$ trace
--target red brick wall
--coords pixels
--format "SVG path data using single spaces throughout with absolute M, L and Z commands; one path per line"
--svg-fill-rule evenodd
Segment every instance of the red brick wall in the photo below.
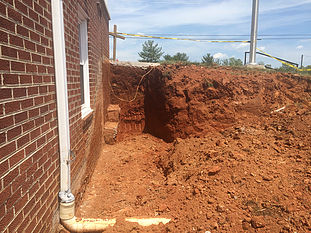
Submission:
M 76 159 L 72 166 L 72 181 L 74 193 L 80 196 L 81 190 L 79 191 L 80 185 L 85 177 L 85 172 L 91 173 L 88 163 L 90 160 L 95 161 L 99 153 L 99 149 L 102 144 L 102 128 L 100 124 L 104 121 L 105 111 L 109 102 L 109 92 L 107 80 L 108 67 L 103 62 L 108 59 L 109 55 L 108 39 L 108 28 L 109 30 L 108 20 L 103 11 L 101 15 L 96 1 L 90 0 L 89 1 L 81 0 L 74 1 L 68 0 L 64 0 L 64 15 L 67 68 L 68 87 L 70 132 L 71 148 L 76 153 Z M 91 107 L 94 111 L 90 116 L 83 119 L 81 117 L 80 75 L 79 60 L 78 20 L 78 8 L 79 4 L 88 16 L 88 52 L 89 62 Z M 91 151 L 90 146 L 94 140 L 97 141 L 93 146 Z M 104 85 L 103 79 L 106 83 Z M 95 124 L 97 129 L 95 131 Z
M 54 228 L 52 220 L 56 213 L 58 206 L 59 176 L 59 156 L 54 67 L 51 13 L 51 0 L 0 0 L 0 151 L 0 232 L 17 232 L 23 230 L 27 232 L 47 232 Z M 75 1 L 65 0 L 64 10 L 69 102 L 71 147 L 77 153 L 77 158 L 72 167 L 73 189 L 77 192 L 81 184 L 92 170 L 86 166 L 96 159 L 101 144 L 97 137 L 102 135 L 100 127 L 104 120 L 106 106 L 109 102 L 108 75 L 102 59 L 108 56 L 108 17 L 101 16 L 95 1 Z M 91 106 L 94 110 L 93 114 L 87 119 L 81 119 L 81 108 L 78 43 L 77 5 L 79 2 L 89 15 L 89 43 Z M 90 151 L 90 145 L 94 146 L 95 150 Z
M 59 171 L 58 147 L 54 74 L 53 61 L 51 13 L 51 6 L 49 1 L 12 0 L 0 1 L 0 37 L 1 49 L 0 72 L 0 186 L 0 232 L 14 232 L 24 230 L 28 232 L 34 231 L 36 232 L 47 227 L 57 207 L 57 200 Z

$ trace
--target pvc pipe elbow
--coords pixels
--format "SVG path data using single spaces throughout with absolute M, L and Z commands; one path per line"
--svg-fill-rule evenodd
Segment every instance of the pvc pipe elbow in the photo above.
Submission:
M 99 219 L 79 219 L 75 217 L 74 217 L 71 219 L 66 220 L 62 219 L 61 221 L 64 227 L 71 232 L 102 232 L 107 228 L 111 226 L 114 226 L 116 222 L 116 219 L 105 219 L 107 220 Z
M 65 203 L 61 202 L 60 205 L 60 216 L 61 222 L 64 227 L 71 232 L 103 232 L 107 227 L 114 226 L 116 222 L 116 219 L 84 219 L 76 218 L 74 215 L 74 211 L 75 203 L 74 201 L 69 203 Z

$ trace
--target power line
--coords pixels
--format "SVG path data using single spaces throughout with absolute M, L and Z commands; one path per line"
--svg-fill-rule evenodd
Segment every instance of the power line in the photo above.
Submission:
M 306 37 L 292 38 L 276 37 L 274 38 L 259 38 L 256 40 L 295 40 L 310 39 L 311 41 L 311 37 Z M 229 40 L 245 40 L 245 38 L 214 38 L 200 38 L 200 41 L 205 42 L 203 41 L 214 40 L 224 41 Z M 150 40 L 152 38 L 144 38 L 137 37 L 133 37 L 127 36 L 126 39 L 135 39 L 146 40 Z M 153 38 L 152 39 L 158 40 L 156 39 L 162 39 L 160 38 Z M 194 39 L 195 41 L 195 38 L 187 38 L 190 39 Z
M 178 36 L 192 36 L 196 37 L 211 36 L 245 36 L 251 36 L 247 34 L 187 34 L 163 33 L 149 33 L 149 35 L 161 35 Z M 311 33 L 308 33 L 304 34 L 260 34 L 257 36 L 276 36 L 280 37 L 285 36 L 311 36 Z
M 292 37 L 286 38 L 282 37 L 276 38 L 278 37 L 274 38 L 260 38 L 263 40 L 293 40 L 298 39 L 296 40 L 306 39 L 310 39 L 311 41 L 311 37 L 305 38 L 307 37 L 298 37 L 294 38 Z
M 311 36 L 311 33 L 306 33 L 304 34 L 300 33 L 302 34 L 297 33 L 295 34 L 269 34 L 271 35 L 267 34 L 259 34 L 259 36 Z
M 124 37 L 127 39 L 141 39 L 145 40 L 143 39 L 147 40 L 154 39 L 156 40 L 157 39 L 159 40 L 163 38 L 151 38 L 135 37 Z M 205 41 L 216 40 L 216 39 L 206 38 L 202 38 L 204 39 L 200 39 L 200 41 Z M 226 41 L 230 39 L 227 38 L 219 38 L 219 39 L 217 38 L 217 41 Z M 234 38 L 233 40 L 245 40 L 245 38 L 243 39 Z M 197 39 L 191 38 L 186 38 L 191 40 L 195 40 Z

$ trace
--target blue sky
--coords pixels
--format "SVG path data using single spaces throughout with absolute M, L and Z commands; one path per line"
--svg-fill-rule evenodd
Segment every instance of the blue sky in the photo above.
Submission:
M 113 25 L 117 23 L 119 32 L 150 35 L 159 34 L 186 35 L 232 35 L 230 36 L 205 36 L 200 38 L 218 39 L 236 39 L 249 40 L 250 29 L 251 25 L 251 16 L 252 0 L 135 0 L 111 0 L 107 2 L 111 17 L 110 28 L 112 32 Z M 259 0 L 259 14 L 258 35 L 276 35 L 274 36 L 258 36 L 263 40 L 258 41 L 257 47 L 273 55 L 299 63 L 301 54 L 304 54 L 304 65 L 311 64 L 311 0 Z M 244 60 L 244 52 L 249 50 L 249 44 L 235 43 L 215 43 L 180 41 L 171 40 L 155 40 L 162 48 L 165 53 L 172 55 L 178 52 L 186 52 L 192 61 L 200 61 L 203 55 L 210 53 L 218 58 L 222 58 L 235 57 Z M 135 61 L 139 59 L 138 52 L 141 51 L 142 43 L 146 40 L 138 39 L 117 40 L 117 59 Z M 257 62 L 262 61 L 266 63 L 271 64 L 275 67 L 280 66 L 279 62 L 257 55 Z M 300 36 L 295 36 L 301 38 L 288 40 L 282 39 L 274 39 L 268 40 L 268 38 L 289 38 L 284 34 L 305 34 Z M 110 39 L 110 47 L 112 47 L 112 42 Z M 232 36 L 234 35 L 246 35 L 244 36 Z

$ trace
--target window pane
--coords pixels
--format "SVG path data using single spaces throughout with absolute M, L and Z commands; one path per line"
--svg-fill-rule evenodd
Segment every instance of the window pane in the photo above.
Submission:
M 82 27 L 81 23 L 78 28 L 79 30 L 79 50 L 80 60 L 80 64 L 82 64 L 83 63 L 82 58 L 82 32 L 81 25 Z
M 84 73 L 83 75 L 84 71 L 83 73 L 84 68 L 83 70 L 84 66 L 82 65 L 80 65 L 80 81 L 81 97 L 81 104 L 84 104 L 85 103 L 84 92 Z

